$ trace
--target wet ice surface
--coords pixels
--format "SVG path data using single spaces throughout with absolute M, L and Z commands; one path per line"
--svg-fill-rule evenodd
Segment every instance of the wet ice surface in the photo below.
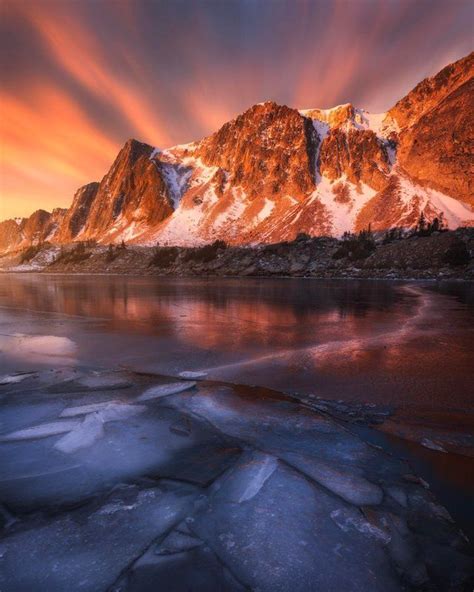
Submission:
M 122 388 L 99 390 L 93 381 L 87 393 L 69 388 L 70 380 L 55 381 L 55 372 L 38 372 L 33 390 L 14 391 L 12 384 L 4 394 L 0 448 L 0 497 L 5 531 L 0 544 L 0 589 L 5 592 L 82 590 L 86 591 L 211 590 L 307 591 L 314 589 L 394 592 L 434 585 L 440 590 L 452 590 L 470 578 L 471 558 L 468 545 L 449 514 L 404 462 L 368 444 L 337 422 L 278 394 L 262 396 L 210 381 L 190 382 L 188 389 L 143 401 L 141 393 L 170 386 L 166 378 L 128 374 Z M 86 368 L 82 375 L 98 376 Z M 61 383 L 67 387 L 64 393 L 57 392 Z
M 108 291 L 98 278 L 95 293 L 88 291 L 88 281 L 63 278 L 52 292 L 30 277 L 0 288 L 0 319 L 3 338 L 0 348 L 0 590 L 20 592 L 79 590 L 95 592 L 194 591 L 331 591 L 464 590 L 472 573 L 472 552 L 458 526 L 424 480 L 398 455 L 387 454 L 362 431 L 372 424 L 393 434 L 402 428 L 393 389 L 384 390 L 378 372 L 393 370 L 393 381 L 400 387 L 400 375 L 413 378 L 407 397 L 428 385 L 411 368 L 415 342 L 428 343 L 436 329 L 444 347 L 454 346 L 461 361 L 446 359 L 445 370 L 462 366 L 468 332 L 465 315 L 443 294 L 439 306 L 448 304 L 449 331 L 436 305 L 438 296 L 414 287 L 371 292 L 364 306 L 364 291 L 331 295 L 345 315 L 334 313 L 324 292 L 310 292 L 316 303 L 298 297 L 292 314 L 280 301 L 294 283 L 284 283 L 272 303 L 263 285 L 259 299 L 215 282 L 209 302 L 191 297 L 185 284 L 178 284 L 164 297 L 153 290 L 136 299 L 134 279 L 107 279 Z M 453 437 L 436 438 L 434 418 L 429 433 L 424 432 L 409 409 L 409 436 L 443 445 L 447 452 L 425 449 L 452 462 Z M 442 409 L 452 393 L 459 405 L 466 374 L 444 380 L 438 373 L 435 401 Z M 292 392 L 294 399 L 273 391 L 240 386 L 254 382 Z M 456 342 L 449 330 L 463 326 L 466 333 Z M 72 290 L 75 296 L 66 307 L 58 296 Z M 352 372 L 355 391 L 343 386 Z M 472 449 L 466 428 L 463 452 Z M 439 363 L 428 348 L 427 365 Z M 356 391 L 365 390 L 368 398 L 353 399 Z M 11 302 L 4 294 L 17 289 Z M 23 301 L 25 311 L 12 310 Z

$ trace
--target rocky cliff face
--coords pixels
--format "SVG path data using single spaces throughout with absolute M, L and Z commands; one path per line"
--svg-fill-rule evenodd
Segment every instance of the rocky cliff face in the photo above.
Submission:
M 47 240 L 58 243 L 92 239 L 106 244 L 123 240 L 140 244 L 163 244 L 194 245 L 221 239 L 232 244 L 250 244 L 294 239 L 300 233 L 340 236 L 343 232 L 360 230 L 371 224 L 373 229 L 382 231 L 395 226 L 412 227 L 422 212 L 428 220 L 442 215 L 449 228 L 474 224 L 472 152 L 474 99 L 474 53 L 418 84 L 386 114 L 372 114 L 348 104 L 325 110 L 317 109 L 298 110 L 269 101 L 252 107 L 204 140 L 162 151 L 130 139 L 121 150 L 110 170 L 100 183 L 91 183 L 79 189 L 67 213 L 38 211 L 27 220 L 3 222 L 0 226 L 0 250 L 14 250 L 35 242 Z
M 412 124 L 402 129 L 399 136 L 398 160 L 401 168 L 417 182 L 425 186 L 431 187 L 455 197 L 472 206 L 474 205 L 474 166 L 473 162 L 474 144 L 474 125 L 473 121 L 474 105 L 474 60 L 470 61 L 471 77 L 449 93 L 442 92 L 442 98 L 431 107 L 426 109 L 418 119 L 410 118 Z
M 156 163 L 151 159 L 154 149 L 150 146 L 132 139 L 126 143 L 119 153 L 110 170 L 100 183 L 91 201 L 85 223 L 77 237 L 82 239 L 86 238 L 112 242 L 121 237 L 130 238 L 141 228 L 153 225 L 170 215 L 173 209 L 167 185 Z
M 0 222 L 0 252 L 7 252 L 18 249 L 22 239 L 20 227 L 21 220 L 8 219 Z
M 46 242 L 55 242 L 57 233 L 67 213 L 67 209 L 56 208 L 51 213 L 41 209 L 36 211 L 29 218 L 10 219 L 0 223 L 0 252 L 7 252 Z
M 208 166 L 217 166 L 224 172 L 223 176 L 231 186 L 241 186 L 249 198 L 290 195 L 299 200 L 315 188 L 315 174 L 314 159 L 320 140 L 309 118 L 305 118 L 296 110 L 269 101 L 255 106 L 225 125 L 216 133 L 201 142 L 194 154 Z
M 335 126 L 329 133 L 322 143 L 320 155 L 320 172 L 332 181 L 345 177 L 350 183 L 357 185 L 362 182 L 375 189 L 379 190 L 385 187 L 387 183 L 387 178 L 390 172 L 390 164 L 386 144 L 378 138 L 374 131 L 367 129 L 351 129 L 347 131 Z
M 73 202 L 66 214 L 62 222 L 55 238 L 60 242 L 66 243 L 75 240 L 87 223 L 91 206 L 97 194 L 99 183 L 92 182 L 78 189 L 74 197 Z

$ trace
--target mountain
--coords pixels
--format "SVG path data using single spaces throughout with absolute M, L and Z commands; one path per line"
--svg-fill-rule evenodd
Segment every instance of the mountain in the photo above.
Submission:
M 80 240 L 96 240 L 103 243 L 124 241 L 146 245 L 161 244 L 194 245 L 221 239 L 233 244 L 250 244 L 294 239 L 299 234 L 340 236 L 347 231 L 358 231 L 370 225 L 377 232 L 397 226 L 407 228 L 414 226 L 422 212 L 428 220 L 441 216 L 450 228 L 474 224 L 473 164 L 474 57 L 472 53 L 419 84 L 386 113 L 373 114 L 348 104 L 329 109 L 298 110 L 269 101 L 255 105 L 201 141 L 162 150 L 132 139 L 126 142 L 103 181 L 88 184 L 77 191 L 70 209 L 48 213 L 40 209 L 27 219 L 6 221 L 0 224 L 0 251 L 14 250 L 46 240 L 56 244 Z
M 31 245 L 41 243 L 47 241 L 53 241 L 57 238 L 58 231 L 68 211 L 69 210 L 58 208 L 50 212 L 40 209 L 36 211 L 28 218 L 22 218 L 10 219 L 0 222 L 0 252 L 11 251 L 25 248 Z

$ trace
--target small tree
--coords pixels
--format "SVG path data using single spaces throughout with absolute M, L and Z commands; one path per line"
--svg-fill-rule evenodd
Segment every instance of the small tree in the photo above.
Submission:
M 416 230 L 418 236 L 425 236 L 426 234 L 427 225 L 425 216 L 423 211 L 421 211 L 418 222 Z
M 109 244 L 107 250 L 106 256 L 106 260 L 107 262 L 111 262 L 115 259 L 116 255 L 113 244 Z

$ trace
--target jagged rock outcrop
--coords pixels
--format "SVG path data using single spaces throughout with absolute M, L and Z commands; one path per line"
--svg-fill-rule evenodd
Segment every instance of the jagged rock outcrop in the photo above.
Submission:
M 473 160 L 474 146 L 474 52 L 465 58 L 445 68 L 435 76 L 424 80 L 388 113 L 396 121 L 401 129 L 399 136 L 398 159 L 399 165 L 417 182 L 445 193 L 474 206 L 474 164 Z
M 20 245 L 22 238 L 20 225 L 23 219 L 8 219 L 0 222 L 0 253 L 3 252 L 13 251 Z
M 50 212 L 40 209 L 34 212 L 30 217 L 6 220 L 0 223 L 0 252 L 12 251 L 48 241 L 55 242 L 57 232 L 66 214 L 67 209 L 57 208 Z
M 378 191 L 387 185 L 390 165 L 386 147 L 372 130 L 351 129 L 347 131 L 337 127 L 331 130 L 322 143 L 320 154 L 320 171 L 331 180 L 336 180 L 345 175 L 348 181 L 356 185 L 361 182 Z
M 131 139 L 126 142 L 106 176 L 102 179 L 90 204 L 87 218 L 79 237 L 86 239 L 104 240 L 111 242 L 120 234 L 131 228 L 136 232 L 138 227 L 152 226 L 170 215 L 173 210 L 172 203 L 166 183 L 155 161 L 150 158 L 154 150 L 152 146 Z M 82 205 L 79 200 L 78 206 Z M 134 235 L 132 231 L 130 238 Z
M 97 194 L 99 186 L 99 182 L 92 182 L 78 189 L 74 196 L 73 202 L 66 214 L 58 232 L 56 237 L 59 242 L 69 242 L 75 240 L 87 222 L 91 206 Z
M 387 115 L 397 123 L 400 129 L 405 129 L 410 127 L 415 123 L 426 113 L 430 111 L 439 104 L 442 100 L 467 81 L 472 78 L 474 65 L 474 52 L 471 52 L 468 56 L 448 65 L 435 75 L 425 79 L 413 88 L 406 96 L 401 99 L 388 111 Z
M 298 199 L 310 192 L 315 186 L 314 158 L 320 141 L 310 119 L 303 117 L 297 110 L 268 101 L 254 106 L 235 119 L 223 125 L 219 131 L 200 142 L 199 147 L 195 153 L 206 165 L 219 167 L 228 173 L 228 183 L 233 186 L 242 186 L 249 198 L 282 195 L 289 195 Z

